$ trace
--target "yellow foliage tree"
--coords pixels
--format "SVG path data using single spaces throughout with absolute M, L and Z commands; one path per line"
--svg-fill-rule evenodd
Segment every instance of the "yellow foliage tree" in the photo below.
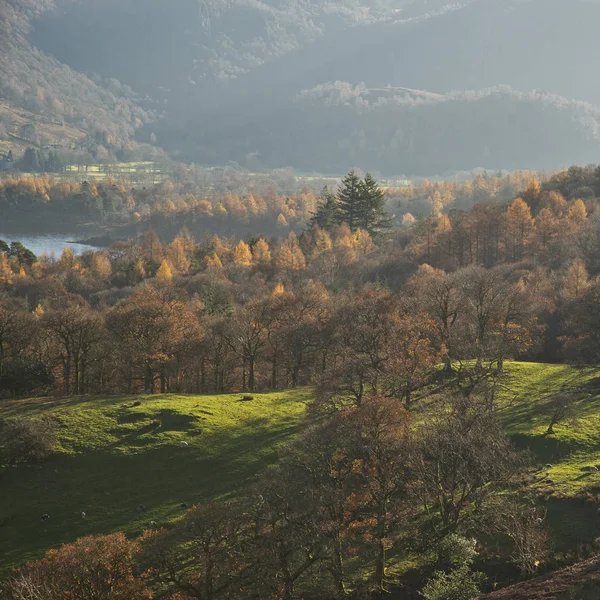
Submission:
M 139 258 L 135 265 L 134 269 L 134 273 L 135 277 L 138 281 L 144 280 L 146 278 L 147 274 L 143 261 Z
M 106 255 L 102 252 L 98 252 L 93 255 L 91 262 L 90 269 L 93 276 L 99 279 L 104 280 L 109 279 L 112 273 L 112 267 L 110 261 Z
M 255 264 L 260 265 L 267 265 L 271 263 L 272 257 L 269 245 L 263 238 L 260 238 L 254 246 L 253 251 L 253 260 Z
M 359 254 L 366 255 L 370 254 L 375 248 L 371 236 L 368 231 L 359 229 L 358 228 L 354 236 L 354 246 Z
M 68 245 L 64 249 L 61 255 L 59 262 L 61 266 L 65 269 L 72 269 L 76 268 L 77 264 L 77 260 L 73 251 Z
M 35 319 L 40 319 L 44 316 L 45 312 L 45 310 L 42 305 L 38 303 L 36 307 L 32 312 L 33 315 Z
M 586 207 L 584 203 L 581 199 L 577 199 L 571 206 L 568 211 L 567 215 L 569 220 L 575 225 L 579 226 L 585 223 L 587 219 L 588 215 Z
M 173 276 L 171 268 L 167 260 L 165 258 L 162 262 L 156 274 L 156 279 L 163 281 L 170 281 Z
M 332 243 L 331 237 L 328 232 L 322 229 L 318 225 L 314 227 L 313 238 L 313 246 L 312 257 L 314 258 L 318 256 L 331 249 L 333 244 Z
M 205 266 L 208 269 L 219 269 L 223 267 L 223 265 L 219 257 L 215 252 L 211 255 L 207 255 L 204 260 Z
M 566 272 L 563 282 L 563 294 L 568 298 L 572 299 L 580 297 L 589 286 L 589 279 L 587 270 L 585 265 L 581 259 L 576 259 L 569 267 Z
M 280 229 L 287 229 L 289 226 L 288 222 L 286 218 L 283 214 L 284 213 L 280 213 L 277 219 L 277 227 Z
M 233 259 L 234 263 L 246 267 L 250 267 L 252 263 L 252 254 L 249 246 L 241 239 L 234 251 L 234 255 Z
M 284 295 L 285 293 L 285 288 L 282 282 L 280 280 L 275 287 L 272 295 L 275 297 L 279 297 Z
M 509 255 L 513 261 L 518 261 L 523 260 L 525 252 L 525 247 L 529 233 L 533 226 L 533 220 L 529 206 L 523 199 L 517 198 L 509 207 L 506 215 L 507 229 L 507 247 Z
M 176 237 L 169 246 L 167 252 L 167 260 L 177 273 L 187 273 L 191 263 L 187 255 L 184 242 L 180 237 Z
M 306 260 L 304 255 L 294 234 L 290 234 L 290 236 L 277 250 L 275 256 L 275 265 L 278 270 L 287 271 L 295 271 L 304 269 L 306 266 Z

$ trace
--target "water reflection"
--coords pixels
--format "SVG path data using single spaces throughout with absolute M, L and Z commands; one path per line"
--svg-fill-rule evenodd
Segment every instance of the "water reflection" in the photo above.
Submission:
M 38 256 L 44 253 L 49 255 L 53 254 L 57 257 L 60 256 L 65 247 L 69 246 L 75 254 L 81 254 L 84 250 L 96 249 L 92 246 L 74 243 L 72 240 L 77 239 L 77 235 L 61 234 L 22 234 L 4 234 L 0 232 L 0 238 L 9 244 L 13 241 L 18 241 Z

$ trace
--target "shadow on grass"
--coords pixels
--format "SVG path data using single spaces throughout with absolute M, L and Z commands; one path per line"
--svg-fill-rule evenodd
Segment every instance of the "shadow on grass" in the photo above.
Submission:
M 539 435 L 515 434 L 509 437 L 513 443 L 517 448 L 530 450 L 539 461 L 548 463 L 556 462 L 569 455 L 571 451 L 571 444 L 548 435 Z
M 6 524 L 2 528 L 0 550 L 0 570 L 6 570 L 29 559 L 38 557 L 47 549 L 86 535 L 123 531 L 129 535 L 139 535 L 151 519 L 163 524 L 181 515 L 181 503 L 193 504 L 236 495 L 261 471 L 276 460 L 278 444 L 286 442 L 298 429 L 298 421 L 275 424 L 255 419 L 226 430 L 207 431 L 195 446 L 183 450 L 177 445 L 162 445 L 127 454 L 114 453 L 108 448 L 74 456 L 56 455 L 39 470 L 13 469 L 3 475 L 0 502 L 0 520 Z M 172 431 L 184 431 L 194 425 L 194 419 L 177 420 L 169 424 L 167 415 L 166 423 Z M 122 438 L 118 444 L 124 445 L 140 436 L 142 431 L 131 432 L 129 440 Z M 42 523 L 39 517 L 47 512 L 52 518 Z M 143 503 L 148 509 L 138 514 L 136 506 Z M 87 513 L 85 521 L 80 518 L 81 510 Z
M 598 507 L 596 503 L 585 503 L 580 499 L 569 499 L 552 497 L 545 505 L 547 512 L 547 522 L 553 534 L 556 551 L 567 551 L 585 544 L 590 544 L 600 537 L 600 519 L 598 519 Z

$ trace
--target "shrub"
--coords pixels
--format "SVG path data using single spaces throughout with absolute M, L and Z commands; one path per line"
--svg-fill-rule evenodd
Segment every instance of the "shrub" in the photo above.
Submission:
M 47 600 L 109 600 L 148 600 L 152 597 L 143 580 L 134 575 L 133 566 L 138 550 L 138 544 L 129 540 L 122 534 L 113 534 L 106 536 L 92 536 L 83 538 L 72 544 L 65 545 L 59 549 L 49 551 L 43 559 L 28 563 L 26 567 L 19 570 L 5 588 L 3 598 L 10 600 L 29 600 L 36 598 Z
M 471 571 L 471 567 L 477 555 L 476 540 L 464 538 L 456 534 L 450 534 L 441 540 L 436 549 L 437 558 L 436 562 L 438 569 L 433 574 L 420 594 L 427 600 L 470 600 L 479 594 L 479 584 L 482 574 Z
M 472 572 L 468 566 L 462 566 L 448 573 L 436 571 L 421 592 L 422 597 L 426 600 L 471 600 L 479 595 L 480 591 L 479 588 L 480 574 Z
M 437 563 L 439 569 L 445 571 L 464 566 L 470 566 L 473 562 L 477 555 L 476 544 L 476 540 L 464 538 L 456 534 L 450 534 L 440 541 L 437 548 Z
M 32 463 L 42 460 L 52 453 L 56 446 L 57 441 L 56 430 L 56 422 L 48 418 L 32 419 L 18 417 L 5 421 L 0 427 L 0 461 L 6 464 Z

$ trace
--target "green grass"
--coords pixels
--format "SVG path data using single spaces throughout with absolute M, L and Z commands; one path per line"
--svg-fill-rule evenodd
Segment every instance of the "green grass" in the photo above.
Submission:
M 525 363 L 509 363 L 499 401 L 499 416 L 508 434 L 517 446 L 531 451 L 537 468 L 528 479 L 529 490 L 543 500 L 547 509 L 548 522 L 553 532 L 556 550 L 566 551 L 584 543 L 589 543 L 600 537 L 600 520 L 598 511 L 600 504 L 600 472 L 586 472 L 584 468 L 592 465 L 600 467 L 600 367 L 577 368 L 571 366 Z M 547 435 L 551 412 L 548 402 L 548 397 L 561 391 L 571 391 L 581 398 L 575 420 L 568 420 L 554 427 L 554 434 Z M 545 464 L 553 465 L 546 469 Z
M 41 555 L 45 550 L 88 534 L 121 531 L 137 536 L 152 520 L 164 525 L 182 516 L 181 502 L 189 504 L 236 495 L 269 464 L 276 460 L 278 446 L 290 439 L 299 428 L 310 393 L 309 389 L 254 396 L 253 402 L 241 402 L 239 395 L 211 396 L 165 396 L 25 400 L 0 402 L 0 417 L 53 415 L 60 421 L 60 451 L 39 467 L 0 468 L 0 571 Z M 519 447 L 531 450 L 537 466 L 526 479 L 528 488 L 545 502 L 558 549 L 565 550 L 600 537 L 600 472 L 586 473 L 582 468 L 600 464 L 600 369 L 526 363 L 508 363 L 498 399 L 499 415 L 509 436 Z M 562 390 L 575 390 L 582 398 L 578 421 L 561 423 L 550 436 L 546 433 L 549 422 L 548 396 Z M 146 512 L 137 513 L 137 504 L 146 504 Z M 52 517 L 48 522 L 39 518 L 46 512 Z M 180 448 L 179 442 L 186 441 L 190 447 Z M 141 400 L 141 406 L 133 407 L 134 400 Z M 80 512 L 85 511 L 88 517 L 82 521 Z M 163 424 L 152 425 L 156 418 Z
M 0 569 L 5 569 L 41 555 L 45 550 L 89 534 L 122 531 L 136 536 L 153 520 L 160 524 L 166 524 L 182 515 L 181 503 L 191 504 L 235 495 L 269 464 L 276 460 L 278 446 L 287 441 L 298 430 L 309 394 L 307 390 L 258 395 L 250 402 L 242 402 L 239 395 L 205 396 L 184 396 L 168 395 L 140 397 L 54 399 L 0 402 L 0 417 L 52 415 L 60 421 L 60 450 L 40 467 L 5 468 L 0 470 Z M 43 513 L 50 514 L 50 521 L 40 521 Z M 148 508 L 143 512 L 136 512 L 140 503 Z M 186 441 L 190 447 L 180 448 L 180 441 Z M 133 407 L 133 400 L 141 400 L 141 406 Z M 80 515 L 83 510 L 87 516 L 84 521 Z M 157 418 L 162 424 L 152 424 Z
M 573 495 L 592 483 L 600 483 L 600 473 L 586 473 L 583 468 L 592 465 L 600 465 L 600 368 L 577 368 L 568 366 L 525 363 L 513 363 L 508 365 L 507 374 L 501 395 L 499 415 L 508 433 L 519 446 L 526 447 L 533 452 L 539 463 L 551 463 L 553 468 L 544 469 L 544 473 L 549 472 L 556 492 L 567 495 Z M 570 419 L 554 427 L 554 434 L 547 435 L 551 412 L 548 402 L 550 396 L 561 391 L 570 391 L 580 397 L 576 420 Z

